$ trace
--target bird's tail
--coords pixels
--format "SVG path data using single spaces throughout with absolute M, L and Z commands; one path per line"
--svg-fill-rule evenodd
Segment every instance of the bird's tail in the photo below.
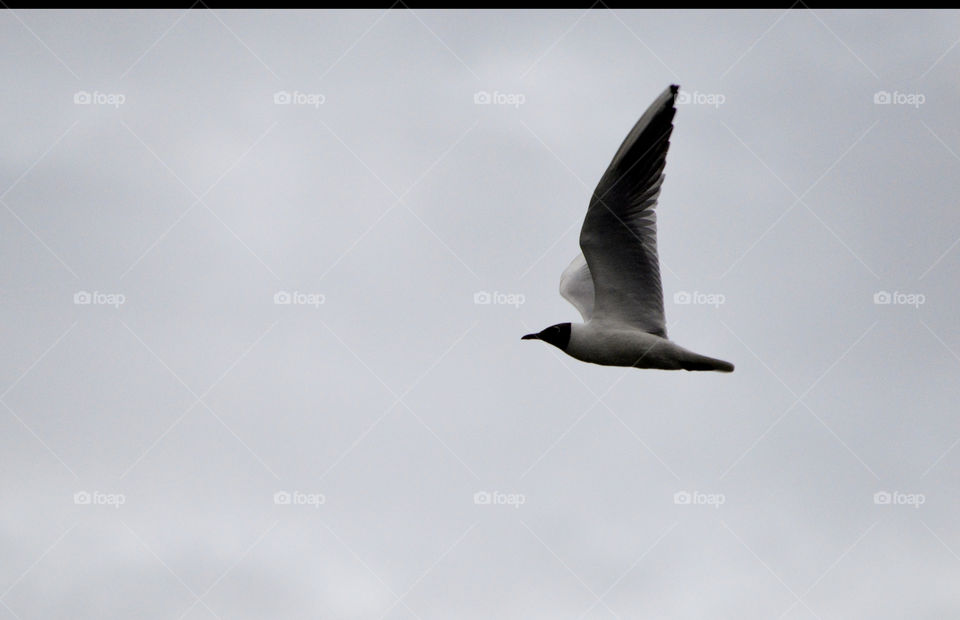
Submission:
M 709 371 L 730 372 L 734 372 L 734 365 L 726 361 L 701 355 L 694 353 L 690 353 L 682 360 L 682 369 L 689 371 Z

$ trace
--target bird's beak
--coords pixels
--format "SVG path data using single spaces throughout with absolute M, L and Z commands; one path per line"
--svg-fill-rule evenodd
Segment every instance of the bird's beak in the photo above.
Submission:
M 539 335 L 537 334 L 529 334 L 522 336 L 521 340 L 528 340 L 539 339 Z

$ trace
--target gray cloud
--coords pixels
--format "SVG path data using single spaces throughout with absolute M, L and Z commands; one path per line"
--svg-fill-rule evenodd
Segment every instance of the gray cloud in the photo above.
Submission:
M 2 433 L 0 617 L 289 618 L 945 617 L 960 607 L 956 481 L 960 337 L 955 321 L 960 153 L 955 13 L 911 12 L 265 12 L 7 12 L 0 21 L 4 149 L 0 156 L 1 429 Z M 556 293 L 560 273 L 577 251 L 577 233 L 593 186 L 637 114 L 670 82 L 680 82 L 690 99 L 679 108 L 658 218 L 669 333 L 682 344 L 738 364 L 730 377 L 626 370 L 581 365 L 518 336 L 577 315 Z M 674 302 L 677 293 L 713 295 L 719 305 Z

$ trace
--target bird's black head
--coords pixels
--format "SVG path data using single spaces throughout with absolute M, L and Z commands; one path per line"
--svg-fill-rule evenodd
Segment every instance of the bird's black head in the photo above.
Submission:
M 522 337 L 523 340 L 530 340 L 535 339 L 544 341 L 562 350 L 566 349 L 570 341 L 571 327 L 571 323 L 561 323 L 549 327 L 536 334 L 529 334 Z

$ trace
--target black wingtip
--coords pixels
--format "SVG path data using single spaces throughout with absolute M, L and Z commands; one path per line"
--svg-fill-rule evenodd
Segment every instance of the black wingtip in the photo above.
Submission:
M 673 94 L 677 94 L 680 88 L 680 86 L 676 84 L 671 84 L 669 88 Z

